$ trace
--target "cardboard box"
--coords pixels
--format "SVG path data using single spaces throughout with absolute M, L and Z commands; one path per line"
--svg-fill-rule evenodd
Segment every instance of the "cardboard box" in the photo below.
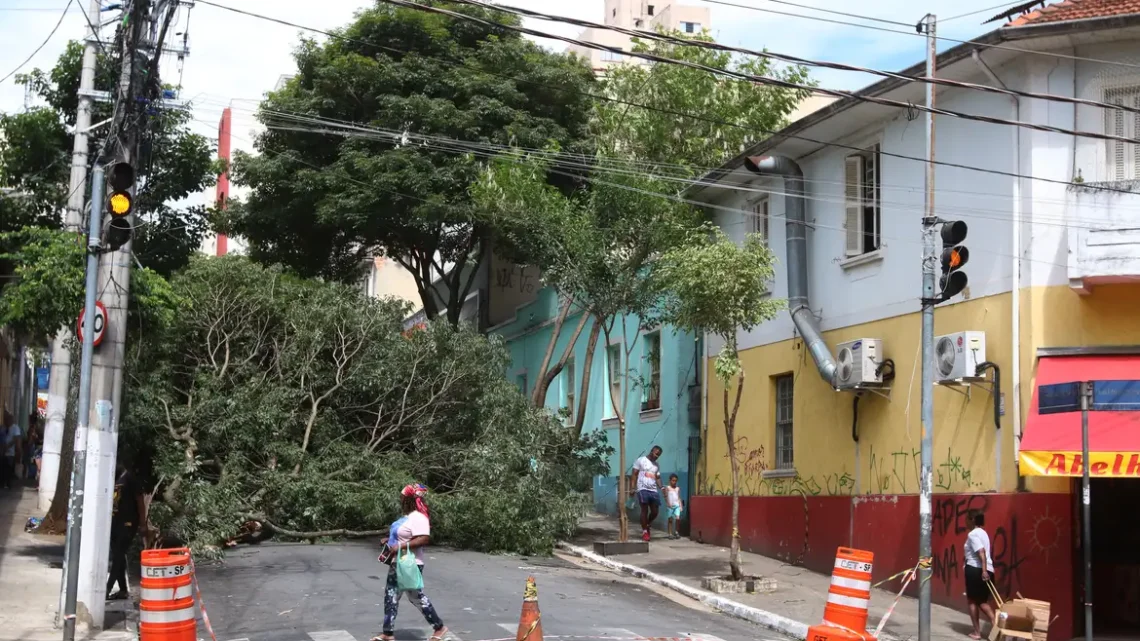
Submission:
M 1031 605 L 1020 600 L 1014 600 L 1002 604 L 996 613 L 996 624 L 991 631 L 990 637 L 991 641 L 998 641 L 1001 637 L 1034 640 L 1034 631 L 1037 624 L 1037 618 L 1034 613 L 1034 609 Z

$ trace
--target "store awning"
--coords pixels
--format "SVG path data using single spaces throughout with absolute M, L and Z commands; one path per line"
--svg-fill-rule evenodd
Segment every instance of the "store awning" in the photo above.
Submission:
M 1140 381 L 1140 355 L 1042 356 L 1038 362 L 1035 386 L 1022 438 L 1019 457 L 1020 474 L 1024 476 L 1079 476 L 1083 475 L 1081 411 L 1041 414 L 1039 410 L 1040 386 L 1081 381 Z M 1089 427 L 1090 475 L 1096 477 L 1140 477 L 1140 411 L 1089 411 Z

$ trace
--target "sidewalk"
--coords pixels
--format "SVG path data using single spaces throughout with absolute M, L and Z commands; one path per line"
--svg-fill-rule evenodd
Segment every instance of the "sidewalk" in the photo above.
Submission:
M 37 507 L 37 490 L 29 487 L 21 490 L 0 490 L 0 575 L 2 582 L 0 593 L 0 641 L 58 641 L 63 631 L 54 625 L 61 587 L 64 540 L 63 536 L 44 536 L 25 533 L 23 527 L 30 516 L 43 516 Z M 93 635 L 81 629 L 76 632 L 76 639 L 96 641 L 117 641 L 138 638 L 129 628 L 128 615 L 137 607 L 133 601 L 108 603 L 105 618 L 107 629 Z
M 717 595 L 726 599 L 811 626 L 821 623 L 830 583 L 830 577 L 759 555 L 742 551 L 741 556 L 744 573 L 777 580 L 777 590 L 770 594 L 735 594 Z M 700 544 L 685 539 L 670 541 L 659 535 L 650 545 L 650 553 L 609 557 L 613 561 L 637 567 L 649 573 L 675 580 L 691 588 L 700 589 L 701 579 L 707 576 L 728 574 L 728 548 Z M 931 641 L 964 641 L 972 629 L 968 614 L 938 605 L 932 605 Z M 918 625 L 918 599 L 902 597 L 884 629 L 885 635 L 904 640 L 917 638 Z M 616 519 L 592 514 L 583 521 L 576 536 L 568 543 L 592 551 L 594 541 L 616 541 L 618 528 Z M 872 631 L 895 598 L 901 584 L 893 582 L 872 591 L 868 628 Z

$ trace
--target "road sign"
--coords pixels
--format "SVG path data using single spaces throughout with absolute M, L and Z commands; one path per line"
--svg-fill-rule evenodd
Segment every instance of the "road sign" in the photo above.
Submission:
M 94 320 L 94 327 L 93 346 L 99 346 L 104 336 L 107 323 L 107 315 L 105 307 L 101 302 L 96 301 L 96 314 Z M 85 314 L 85 309 L 79 314 L 78 327 L 78 335 L 81 341 L 83 340 L 83 329 Z
M 1089 407 L 1090 411 L 1140 411 L 1140 380 L 1105 380 L 1103 381 L 1091 381 L 1092 399 Z M 1080 411 L 1080 382 L 1073 382 L 1039 386 L 1039 414 L 1063 413 Z
M 1040 385 L 1039 390 L 1039 414 L 1045 414 L 1065 413 L 1080 411 L 1080 382 L 1075 382 L 1046 385 Z

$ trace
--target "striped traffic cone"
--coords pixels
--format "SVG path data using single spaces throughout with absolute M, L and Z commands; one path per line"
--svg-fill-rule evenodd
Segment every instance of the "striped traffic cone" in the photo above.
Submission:
M 538 604 L 537 586 L 533 577 L 528 577 L 525 590 L 524 597 L 516 641 L 542 641 L 543 637 L 541 625 L 541 615 Z

